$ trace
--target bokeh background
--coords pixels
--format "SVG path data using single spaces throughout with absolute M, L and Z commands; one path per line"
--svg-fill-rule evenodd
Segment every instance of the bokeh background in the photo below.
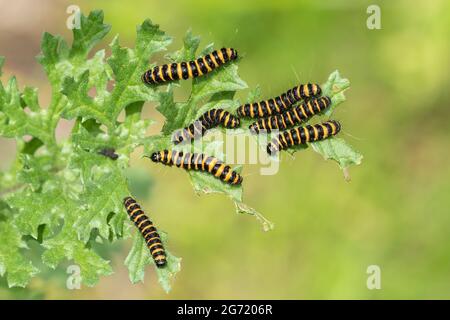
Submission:
M 253 217 L 235 214 L 232 202 L 220 195 L 196 196 L 185 173 L 167 168 L 150 166 L 137 153 L 131 164 L 145 171 L 152 179 L 152 187 L 145 203 L 162 229 L 169 233 L 171 251 L 183 258 L 182 268 L 169 295 L 159 287 L 153 268 L 148 267 L 144 284 L 131 285 L 123 261 L 132 243 L 125 241 L 102 248 L 105 256 L 111 259 L 115 273 L 102 279 L 96 287 L 71 290 L 65 288 L 66 275 L 64 269 L 35 278 L 27 289 L 8 289 L 0 278 L 0 298 L 98 299 L 219 299 L 223 298 L 278 299 L 450 298 L 450 210 L 449 87 L 449 65 L 450 3 L 444 0 L 426 1 L 306 1 L 290 0 L 268 1 L 170 1 L 140 0 L 131 2 L 117 1 L 12 1 L 0 0 L 0 55 L 6 56 L 4 80 L 15 73 L 20 84 L 40 87 L 42 104 L 48 101 L 49 88 L 45 76 L 34 57 L 40 52 L 39 43 L 44 30 L 71 38 L 66 26 L 67 6 L 76 4 L 86 13 L 93 9 L 104 9 L 106 22 L 113 26 L 104 47 L 117 32 L 125 44 L 133 46 L 136 26 L 149 17 L 174 38 L 171 50 L 179 48 L 187 28 L 202 36 L 202 46 L 214 41 L 217 46 L 233 46 L 246 56 L 239 63 L 240 75 L 252 88 L 259 84 L 265 97 L 279 94 L 300 81 L 324 82 L 335 68 L 351 81 L 351 89 L 346 92 L 347 101 L 338 108 L 335 115 L 344 125 L 343 137 L 364 155 L 363 165 L 350 169 L 352 181 L 346 182 L 336 164 L 309 150 L 297 154 L 295 158 L 285 156 L 277 175 L 261 177 L 257 166 L 246 166 L 245 200 L 276 224 L 273 231 L 264 233 Z M 366 26 L 367 8 L 372 3 L 381 7 L 382 30 L 369 30 Z M 15 147 L 13 141 L 0 138 L 0 168 L 5 169 L 12 161 Z M 368 265 L 378 265 L 381 269 L 381 290 L 368 290 L 366 286 Z M 149 105 L 145 114 L 162 124 L 163 118 Z M 60 128 L 59 134 L 62 140 L 70 128 L 69 122 Z M 240 92 L 237 97 L 245 97 L 248 92 Z

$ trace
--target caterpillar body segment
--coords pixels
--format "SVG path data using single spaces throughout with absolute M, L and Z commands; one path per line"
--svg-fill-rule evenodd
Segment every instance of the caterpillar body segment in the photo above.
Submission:
M 176 165 L 174 166 L 188 170 L 194 170 L 207 172 L 224 182 L 233 185 L 239 185 L 243 182 L 243 177 L 217 158 L 199 153 L 184 153 L 180 151 L 168 150 L 161 150 L 163 151 L 154 152 L 150 157 L 153 162 L 158 162 L 170 166 Z
M 319 85 L 310 83 L 298 85 L 277 97 L 265 100 L 259 102 L 249 103 L 242 105 L 236 110 L 239 117 L 261 118 L 281 113 L 287 110 L 294 104 L 303 99 L 304 100 L 319 96 L 321 95 L 322 91 Z
M 310 99 L 295 107 L 280 114 L 274 115 L 266 118 L 260 119 L 249 126 L 250 131 L 254 134 L 258 134 L 262 131 L 269 133 L 273 130 L 279 130 L 281 131 L 304 122 L 312 117 L 328 108 L 331 104 L 331 99 L 326 96 L 323 97 Z
M 142 76 L 142 80 L 145 84 L 150 85 L 159 84 L 183 79 L 196 78 L 204 75 L 229 62 L 238 59 L 238 54 L 236 50 L 232 48 L 222 48 L 204 56 L 191 61 L 178 63 L 160 65 L 146 71 Z
M 167 256 L 159 234 L 156 229 L 152 222 L 145 214 L 138 203 L 131 197 L 126 197 L 124 200 L 124 205 L 126 209 L 130 219 L 136 226 L 143 237 L 155 263 L 158 268 L 161 268 L 165 266 L 167 262 Z
M 221 109 L 211 109 L 206 112 L 193 123 L 189 125 L 189 126 L 175 132 L 172 140 L 176 144 L 198 138 L 204 135 L 206 131 L 216 126 L 220 125 L 226 128 L 237 128 L 240 124 L 240 119 L 233 115 L 229 112 L 225 110 Z
M 319 124 L 302 126 L 294 128 L 290 130 L 282 132 L 273 139 L 271 141 L 267 146 L 267 151 L 270 156 L 276 153 L 281 150 L 287 149 L 293 146 L 326 139 L 337 134 L 341 130 L 341 126 L 339 122 L 334 120 L 330 120 Z

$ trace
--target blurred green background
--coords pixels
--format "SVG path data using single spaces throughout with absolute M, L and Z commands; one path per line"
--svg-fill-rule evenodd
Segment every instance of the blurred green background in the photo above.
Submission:
M 183 258 L 182 271 L 178 274 L 171 293 L 166 295 L 157 283 L 153 268 L 148 267 L 144 284 L 131 285 L 123 261 L 132 243 L 126 241 L 105 247 L 105 255 L 111 259 L 115 273 L 102 279 L 96 287 L 77 290 L 65 289 L 65 268 L 33 280 L 28 289 L 5 289 L 4 280 L 0 280 L 0 298 L 42 298 L 197 299 L 279 299 L 450 298 L 450 217 L 449 116 L 449 67 L 450 3 L 446 1 L 306 1 L 291 0 L 270 1 L 168 1 L 142 0 L 130 2 L 118 1 L 11 1 L 0 0 L 0 54 L 6 56 L 4 79 L 15 73 L 20 83 L 40 87 L 42 105 L 49 100 L 46 79 L 34 57 L 40 52 L 39 43 L 44 30 L 71 38 L 66 26 L 67 6 L 77 4 L 85 14 L 96 8 L 105 10 L 105 21 L 113 26 L 105 45 L 118 33 L 125 44 L 133 46 L 136 26 L 149 17 L 174 38 L 171 50 L 179 48 L 187 28 L 202 36 L 202 46 L 214 41 L 217 47 L 232 46 L 245 56 L 239 63 L 240 75 L 252 89 L 259 83 L 264 97 L 275 96 L 301 81 L 323 83 L 331 72 L 337 69 L 352 82 L 346 102 L 338 107 L 335 117 L 343 123 L 343 137 L 364 155 L 363 165 L 350 169 L 352 182 L 345 182 L 338 166 L 309 150 L 297 154 L 295 159 L 285 155 L 278 175 L 261 176 L 257 166 L 245 166 L 246 182 L 244 192 L 246 201 L 275 223 L 274 231 L 264 233 L 253 217 L 235 215 L 233 203 L 221 195 L 196 196 L 184 171 L 152 166 L 140 159 L 141 149 L 136 152 L 131 164 L 146 171 L 154 180 L 145 206 L 163 230 L 170 234 L 170 251 Z M 367 8 L 372 3 L 381 7 L 381 31 L 366 28 Z M 14 141 L 0 139 L 0 168 L 6 168 L 13 159 Z M 370 264 L 381 267 L 381 290 L 368 290 L 366 269 Z M 149 104 L 145 114 L 159 121 L 152 133 L 162 126 L 163 119 Z M 60 138 L 66 137 L 71 125 L 69 121 L 60 127 Z M 248 92 L 240 92 L 237 97 L 245 97 Z M 180 97 L 186 96 L 187 92 L 179 92 Z

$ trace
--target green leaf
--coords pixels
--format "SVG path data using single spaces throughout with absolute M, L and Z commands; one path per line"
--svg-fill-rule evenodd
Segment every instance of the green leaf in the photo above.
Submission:
M 116 36 L 112 42 L 110 56 L 106 57 L 105 50 L 90 52 L 109 32 L 110 26 L 103 23 L 103 12 L 95 11 L 86 16 L 80 16 L 81 28 L 73 30 L 74 40 L 70 46 L 62 37 L 44 33 L 41 45 L 42 53 L 37 57 L 49 77 L 52 92 L 49 106 L 42 108 L 39 104 L 38 89 L 27 87 L 21 93 L 15 78 L 11 78 L 5 87 L 0 83 L 0 136 L 16 139 L 18 147 L 17 158 L 8 172 L 2 172 L 0 176 L 0 188 L 6 188 L 5 208 L 19 214 L 11 216 L 10 211 L 2 210 L 3 224 L 21 236 L 32 237 L 41 242 L 44 249 L 41 260 L 51 269 L 67 259 L 80 266 L 83 284 L 91 286 L 98 282 L 100 276 L 113 273 L 109 262 L 100 257 L 90 245 L 92 241 L 113 241 L 129 235 L 130 228 L 124 228 L 127 217 L 122 204 L 123 198 L 129 195 L 127 176 L 128 161 L 132 152 L 143 143 L 148 128 L 154 121 L 140 118 L 144 101 L 156 101 L 159 97 L 158 91 L 143 84 L 139 76 L 149 67 L 148 60 L 154 54 L 165 49 L 172 40 L 148 20 L 138 27 L 135 49 L 120 46 Z M 57 143 L 55 137 L 56 127 L 62 118 L 76 120 L 68 141 Z M 14 261 L 20 262 L 18 253 L 11 251 L 3 264 L 2 274 L 14 275 L 16 266 L 20 271 L 24 264 L 13 266 Z M 119 156 L 116 161 L 100 155 L 99 151 L 106 147 L 113 147 Z M 26 282 L 13 280 L 9 285 L 22 285 Z M 119 122 L 119 114 L 125 110 L 125 118 Z M 30 269 L 22 276 L 30 277 L 34 271 Z M 114 82 L 113 90 L 107 88 L 110 81 Z M 1 233 L 0 241 L 8 244 Z M 4 61 L 1 57 L 0 70 Z
M 85 59 L 90 51 L 100 40 L 104 38 L 106 34 L 110 31 L 110 26 L 103 23 L 104 16 L 102 11 L 96 10 L 90 13 L 88 17 L 83 16 L 85 15 L 80 15 L 80 28 L 73 28 L 73 38 L 74 38 L 70 54 L 72 57 L 77 56 L 78 59 Z
M 44 245 L 47 248 L 42 257 L 43 262 L 49 267 L 54 269 L 63 259 L 72 260 L 74 264 L 80 267 L 81 282 L 88 286 L 93 286 L 98 282 L 100 275 L 108 275 L 112 274 L 112 269 L 108 262 L 102 258 L 92 250 L 85 247 L 84 243 L 68 236 L 64 237 L 59 236 L 44 243 Z M 60 235 L 64 235 L 71 232 L 66 229 L 63 230 Z
M 149 251 L 142 236 L 139 232 L 135 232 L 133 239 L 133 245 L 125 261 L 125 264 L 129 270 L 130 281 L 133 283 L 142 282 L 144 281 L 145 267 L 150 264 L 155 265 L 153 259 L 149 256 Z M 181 269 L 181 259 L 174 256 L 166 249 L 167 258 L 167 262 L 166 266 L 162 268 L 158 268 L 155 266 L 157 275 L 162 288 L 168 293 L 171 289 L 171 283 L 172 279 Z M 166 248 L 166 237 L 164 233 L 160 232 L 163 244 Z
M 265 231 L 269 231 L 273 229 L 274 228 L 274 224 L 253 208 L 241 202 L 237 201 L 235 202 L 236 210 L 239 213 L 248 214 L 253 216 L 262 224 L 264 232 Z
M 185 120 L 180 117 L 180 119 L 176 120 L 180 108 L 182 108 L 182 104 L 174 102 L 173 92 L 172 85 L 168 85 L 167 91 L 163 91 L 159 92 L 158 102 L 160 102 L 156 108 L 166 119 L 162 131 L 163 135 L 170 135 L 173 131 L 182 126 Z
M 344 93 L 346 90 L 350 88 L 350 83 L 348 79 L 341 77 L 340 73 L 337 70 L 331 73 L 326 83 L 322 85 L 322 93 L 324 96 L 328 96 L 332 99 L 332 103 L 330 107 L 324 112 L 327 117 L 331 116 L 333 112 L 338 105 L 346 100 Z
M 86 70 L 77 81 L 73 78 L 66 78 L 63 84 L 62 92 L 71 102 L 71 107 L 62 115 L 67 119 L 71 119 L 81 117 L 85 119 L 95 119 L 99 122 L 106 125 L 109 128 L 113 128 L 114 124 L 110 120 L 108 115 L 102 109 L 103 105 L 96 103 L 96 101 L 89 96 L 89 90 L 91 89 L 89 86 L 89 70 Z
M 46 250 L 42 256 L 42 261 L 53 270 L 65 259 L 73 261 L 74 264 L 80 267 L 81 282 L 88 286 L 92 286 L 97 283 L 101 275 L 108 275 L 112 273 L 112 269 L 108 262 L 102 258 L 91 249 L 87 248 L 86 243 L 79 240 L 77 227 L 74 227 L 79 215 L 83 213 L 84 209 L 79 207 L 79 203 L 69 198 L 62 196 L 63 201 L 65 202 L 64 209 L 64 224 L 61 230 L 57 235 L 46 240 L 42 244 Z
M 355 150 L 344 140 L 341 138 L 333 137 L 328 139 L 311 143 L 312 149 L 322 155 L 326 160 L 331 159 L 337 162 L 344 173 L 344 176 L 347 181 L 350 180 L 350 177 L 348 169 L 350 165 L 359 165 L 362 161 L 363 156 L 359 152 Z M 332 104 L 329 109 L 325 111 L 325 115 L 329 117 L 332 115 L 338 105 L 342 103 L 346 100 L 344 93 L 350 86 L 349 80 L 341 77 L 340 73 L 336 69 L 329 77 L 327 82 L 322 85 L 323 94 L 332 98 Z
M 237 69 L 238 71 L 237 62 L 241 59 L 237 59 L 239 60 L 225 65 L 211 72 L 212 75 L 208 77 L 201 77 L 193 80 L 193 84 L 192 93 L 196 100 L 199 100 L 208 96 L 224 92 L 242 90 L 247 88 L 247 84 L 238 76 Z
M 55 189 L 46 186 L 42 192 L 34 192 L 29 189 L 26 189 L 21 192 L 16 193 L 15 195 L 8 199 L 8 203 L 11 207 L 16 209 L 19 213 L 15 221 L 15 224 L 22 234 L 33 236 L 36 240 L 38 237 L 38 229 L 40 225 L 46 225 L 47 229 L 53 234 L 53 231 L 59 226 L 60 220 L 64 217 L 65 203 L 62 201 L 63 197 L 61 190 Z
M 110 100 L 108 104 L 112 118 L 115 120 L 124 107 L 130 104 L 141 101 L 156 101 L 158 97 L 155 88 L 151 88 L 144 85 L 141 80 L 141 75 L 149 68 L 148 63 L 148 59 L 155 53 L 165 50 L 167 46 L 171 43 L 171 38 L 167 36 L 160 30 L 158 25 L 152 24 L 151 20 L 146 20 L 137 30 L 136 50 L 124 48 L 119 45 L 118 36 L 114 39 L 111 45 L 112 55 L 107 61 L 113 71 L 116 81 L 114 89 L 111 94 Z
M 361 164 L 363 158 L 362 154 L 355 150 L 344 140 L 340 138 L 333 137 L 325 140 L 316 142 L 311 144 L 312 148 L 323 156 L 325 160 L 331 159 L 335 161 L 339 164 L 340 168 L 344 170 L 344 174 L 347 181 L 350 178 L 347 170 L 349 166 L 353 165 L 357 165 Z
M 0 236 L 1 234 L 0 243 L 0 276 L 4 276 L 7 272 L 7 280 L 9 287 L 25 287 L 33 276 L 38 273 L 38 269 L 32 265 L 31 261 L 27 260 L 20 252 L 20 248 L 26 248 L 26 244 L 21 239 L 21 234 L 13 225 L 4 222 L 0 222 Z
M 26 86 L 21 97 L 23 101 L 23 105 L 25 108 L 25 106 L 29 108 L 32 112 L 39 112 L 40 110 L 40 106 L 38 100 L 38 92 L 37 88 L 27 87 Z
M 37 58 L 38 62 L 43 66 L 52 83 L 56 83 L 63 79 L 58 79 L 58 75 L 57 72 L 61 73 L 61 70 L 58 70 L 58 65 L 63 62 L 68 59 L 69 51 L 67 43 L 59 36 L 54 36 L 46 32 L 43 35 L 41 42 L 41 54 Z
M 48 118 L 46 110 L 40 110 L 36 112 L 31 111 L 28 115 L 22 107 L 21 98 L 21 94 L 19 91 L 15 77 L 12 77 L 5 88 L 0 87 L 0 121 L 0 135 L 9 138 L 21 138 L 24 136 L 29 135 L 37 138 L 46 143 L 51 145 L 55 143 L 52 134 L 46 130 L 47 126 L 46 122 Z
M 108 165 L 98 166 L 92 168 L 91 173 L 93 177 L 86 182 L 85 187 L 85 192 L 80 200 L 85 206 L 84 212 L 80 214 L 74 226 L 78 230 L 79 236 L 83 241 L 87 242 L 90 236 L 91 230 L 98 229 L 100 235 L 107 239 L 109 236 L 109 226 L 107 222 L 108 215 L 112 212 L 121 212 L 123 206 L 122 201 L 128 194 L 126 178 L 120 171 L 115 169 L 112 164 Z M 126 216 L 123 214 L 123 222 Z

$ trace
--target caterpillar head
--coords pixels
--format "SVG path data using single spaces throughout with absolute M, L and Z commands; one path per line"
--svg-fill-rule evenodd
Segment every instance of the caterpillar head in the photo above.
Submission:
M 157 267 L 160 268 L 164 267 L 166 264 L 167 263 L 166 258 L 164 255 L 160 255 L 156 257 L 155 260 L 154 260 Z
M 234 60 L 238 58 L 238 54 L 237 50 L 236 50 L 232 48 L 223 48 L 225 49 L 230 60 Z
M 150 159 L 154 162 L 159 162 L 161 160 L 161 156 L 160 152 L 154 152 L 150 157 Z
M 182 130 L 178 130 L 180 131 L 175 132 L 172 138 L 172 141 L 175 145 L 183 142 L 184 140 L 183 134 Z
M 237 50 L 233 49 L 231 49 L 232 51 L 232 59 L 234 60 L 238 58 L 238 54 Z
M 267 145 L 267 153 L 271 156 L 278 152 L 279 150 L 276 144 L 271 142 Z
M 259 127 L 258 122 L 256 122 L 252 123 L 249 127 L 249 130 L 251 134 L 259 134 L 260 131 Z
M 341 125 L 340 122 L 339 122 L 335 120 L 329 120 L 329 123 L 333 124 L 335 127 L 335 131 L 334 135 L 335 134 L 339 133 L 341 129 Z
M 128 196 L 124 198 L 123 201 L 124 205 L 128 204 L 127 203 L 127 202 L 132 201 L 134 201 L 132 200 L 134 199 L 129 196 Z

